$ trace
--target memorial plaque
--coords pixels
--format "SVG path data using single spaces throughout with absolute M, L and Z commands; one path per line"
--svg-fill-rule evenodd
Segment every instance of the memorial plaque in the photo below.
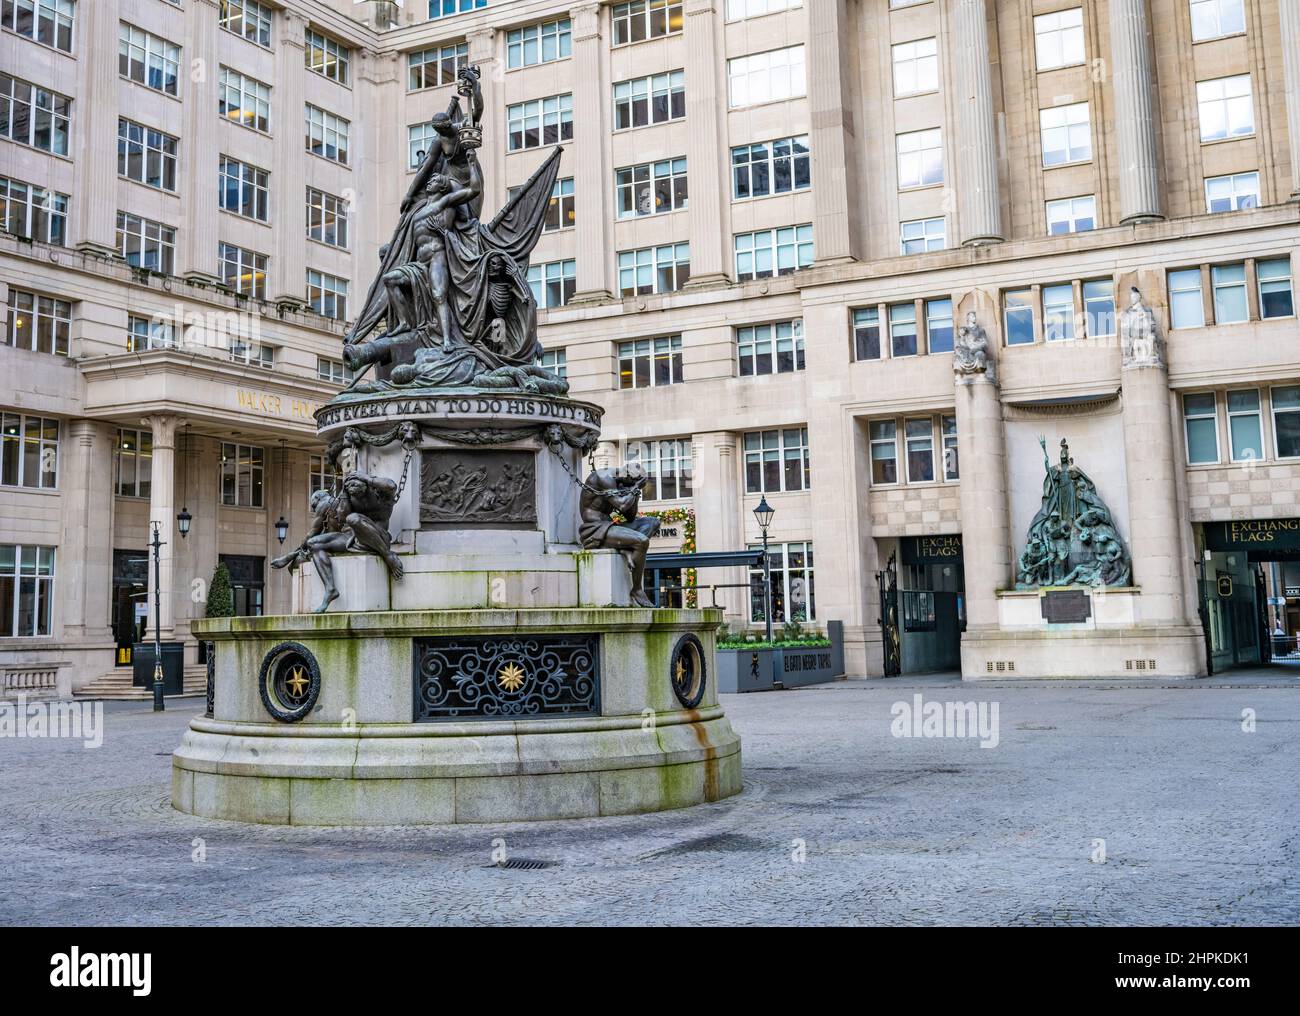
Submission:
M 1057 624 L 1084 623 L 1091 617 L 1091 606 L 1089 594 L 1081 589 L 1046 591 L 1040 598 L 1041 614 L 1048 623 Z
M 423 451 L 421 459 L 420 523 L 440 523 L 466 525 L 483 524 L 536 524 L 535 452 L 527 451 L 440 449 Z

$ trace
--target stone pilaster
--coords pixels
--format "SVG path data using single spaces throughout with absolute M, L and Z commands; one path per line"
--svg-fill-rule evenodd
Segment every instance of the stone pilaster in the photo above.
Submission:
M 577 254 L 575 302 L 604 300 L 611 297 L 612 250 L 611 219 L 612 170 L 608 161 L 606 141 L 612 125 L 609 120 L 610 86 L 604 70 L 608 44 L 605 36 L 602 10 L 599 4 L 586 4 L 572 10 L 574 77 L 574 144 L 562 167 L 562 175 L 574 174 Z
M 808 4 L 809 48 L 806 61 L 812 126 L 811 135 L 815 255 L 818 262 L 861 258 L 866 204 L 860 188 L 859 143 L 853 99 L 856 70 L 852 60 L 857 48 L 844 42 L 853 36 L 854 28 L 847 0 L 824 0 Z
M 150 428 L 152 437 L 152 454 L 149 539 L 152 540 L 152 521 L 160 522 L 160 539 L 163 543 L 159 555 L 158 581 L 156 585 L 151 551 L 150 551 L 149 587 L 150 622 L 152 626 L 155 589 L 161 590 L 160 618 L 159 631 L 164 640 L 174 637 L 175 598 L 177 594 L 175 576 L 176 543 L 180 538 L 176 529 L 175 516 L 178 510 L 175 501 L 175 459 L 176 435 L 179 419 L 176 415 L 162 413 L 143 418 L 140 422 Z
M 180 187 L 184 198 L 185 222 L 180 225 L 180 273 L 187 278 L 209 281 L 218 279 L 219 209 L 216 192 L 219 168 L 219 149 L 217 123 L 219 70 L 217 51 L 218 5 L 214 0 L 191 0 L 185 7 L 186 36 L 183 52 L 189 74 L 182 84 L 184 108 L 184 133 L 180 145 Z M 301 138 L 300 125 L 293 128 L 292 135 Z M 276 110 L 279 120 L 285 116 L 284 110 Z
M 483 146 L 477 153 L 484 178 L 484 214 L 488 220 L 505 202 L 506 194 L 504 170 L 506 126 L 504 104 L 499 83 L 497 40 L 494 30 L 487 28 L 468 34 L 469 65 L 479 67 L 481 88 L 484 104 L 483 121 L 486 125 Z M 467 116 L 470 112 L 467 100 L 461 99 Z
M 968 631 L 998 627 L 997 591 L 1012 586 L 1011 538 L 1007 494 L 1007 477 L 1004 426 L 998 385 L 984 373 L 957 376 L 955 396 L 955 411 L 957 420 L 963 563 Z
M 113 452 L 107 429 L 94 421 L 78 419 L 65 422 L 57 474 L 63 501 L 63 531 L 59 546 L 58 574 L 62 592 L 62 627 L 64 640 L 71 641 L 106 639 L 109 634 L 109 602 L 103 591 L 112 588 L 112 474 Z
M 957 134 L 956 178 L 948 174 L 949 186 L 956 186 L 960 219 L 960 240 L 962 247 L 1000 242 L 1005 238 L 1002 221 L 999 181 L 998 137 L 994 113 L 987 6 L 984 0 L 953 0 L 953 44 L 955 49 Z
M 1286 104 L 1288 137 L 1291 166 L 1291 200 L 1300 202 L 1300 0 L 1279 0 L 1280 39 L 1283 57 L 1283 68 Z
M 118 60 L 119 0 L 103 0 L 97 3 L 78 5 L 76 31 L 78 40 L 77 81 L 68 154 L 75 160 L 77 188 L 72 210 L 72 242 L 77 249 L 100 253 L 116 252 L 117 171 L 105 165 L 103 159 L 116 150 L 118 123 Z
M 378 269 L 378 248 L 389 240 L 391 227 L 399 218 L 398 206 L 409 181 L 406 174 L 408 156 L 406 126 L 398 116 L 360 117 L 352 126 L 353 135 L 366 137 L 365 150 L 351 159 L 353 178 L 349 205 L 354 289 L 349 293 L 354 315 L 359 312 L 368 289 Z M 359 109 L 382 108 L 387 96 L 400 93 L 405 87 L 398 81 L 402 68 L 395 53 L 377 53 L 367 50 L 359 52 L 354 86 Z M 370 228 L 376 221 L 382 228 Z M 363 215 L 358 215 L 358 209 L 366 209 Z
M 724 157 L 720 140 L 726 137 L 727 96 L 721 82 L 721 0 L 686 0 L 684 9 L 686 50 L 685 73 L 688 130 L 687 163 L 690 185 L 690 227 L 691 285 L 705 285 L 725 282 L 731 271 L 729 252 L 731 245 L 729 192 L 723 190 L 730 160 Z
M 1163 218 L 1157 129 L 1158 117 L 1147 0 L 1110 0 L 1109 7 L 1112 77 L 1114 89 L 1115 117 L 1113 126 L 1117 152 L 1121 223 L 1128 224 Z
M 306 300 L 306 217 L 303 163 L 305 159 L 302 124 L 305 116 L 305 19 L 297 12 L 285 10 L 279 26 L 275 63 L 276 72 L 273 108 L 274 164 L 271 170 L 272 195 L 277 205 L 273 212 L 274 246 L 270 265 L 269 294 L 276 303 L 304 304 Z
M 696 544 L 700 551 L 728 551 L 742 549 L 744 537 L 740 524 L 741 502 L 736 454 L 737 434 L 723 431 L 696 434 L 693 441 L 693 469 L 692 486 L 696 516 Z M 728 619 L 743 623 L 748 621 L 746 591 L 742 589 L 718 590 L 718 603 L 724 605 Z M 746 581 L 746 569 L 736 568 L 715 570 L 697 574 L 697 582 L 702 586 L 715 582 L 721 584 L 742 583 Z M 699 606 L 711 605 L 712 599 L 707 591 L 700 594 Z

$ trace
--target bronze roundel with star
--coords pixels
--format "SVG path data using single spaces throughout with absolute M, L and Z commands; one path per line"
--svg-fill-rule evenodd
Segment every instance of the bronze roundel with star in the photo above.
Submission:
M 286 642 L 273 647 L 264 657 L 259 674 L 259 692 L 265 708 L 274 719 L 284 723 L 298 722 L 315 710 L 321 687 L 320 667 L 312 652 L 300 643 Z
M 702 643 L 694 633 L 686 633 L 677 641 L 670 660 L 669 677 L 675 697 L 684 708 L 693 709 L 699 706 L 704 696 L 707 673 L 706 655 Z

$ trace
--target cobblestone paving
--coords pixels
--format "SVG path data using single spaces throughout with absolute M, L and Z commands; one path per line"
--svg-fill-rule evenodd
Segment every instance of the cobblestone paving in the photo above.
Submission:
M 0 923 L 45 924 L 839 923 L 850 924 L 1300 924 L 1300 680 L 1285 678 L 1120 687 L 1071 684 L 974 685 L 944 680 L 851 681 L 807 690 L 727 697 L 724 704 L 744 741 L 745 792 L 725 802 L 680 812 L 572 823 L 382 829 L 274 828 L 197 819 L 174 812 L 169 803 L 170 753 L 200 700 L 176 701 L 160 716 L 137 704 L 108 705 L 104 747 L 85 751 L 78 742 L 0 738 Z M 1000 744 L 988 750 L 972 739 L 891 737 L 891 705 L 920 693 L 928 700 L 999 703 Z M 503 838 L 510 856 L 549 862 L 543 870 L 507 870 L 489 864 L 494 839 Z M 1242 730 L 1242 710 L 1255 709 L 1256 731 Z M 1105 840 L 1106 862 L 1092 861 L 1098 839 Z M 206 860 L 192 860 L 196 838 L 202 839 Z M 801 842 L 807 859 L 792 859 Z

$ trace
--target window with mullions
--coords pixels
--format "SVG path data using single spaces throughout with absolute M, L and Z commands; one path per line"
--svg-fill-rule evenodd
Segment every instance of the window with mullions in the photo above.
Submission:
M 1183 411 L 1188 460 L 1189 464 L 1215 463 L 1219 461 L 1218 446 L 1216 395 L 1212 393 L 1187 394 L 1183 396 Z
M 1259 172 L 1248 172 L 1208 178 L 1205 179 L 1206 208 L 1208 213 L 1216 213 L 1255 208 L 1259 206 Z
M 66 301 L 10 287 L 7 304 L 8 310 L 5 334 L 7 344 L 21 349 L 57 355 L 68 356 L 71 313 L 71 304 Z
M 66 240 L 69 195 L 52 192 L 17 180 L 0 177 L 0 230 L 28 239 L 63 247 Z
M 229 359 L 238 363 L 267 370 L 274 370 L 275 360 L 275 350 L 272 346 L 262 343 L 247 342 L 240 338 L 236 338 L 231 341 L 228 353 Z
M 223 442 L 221 446 L 220 478 L 221 502 L 223 506 L 262 508 L 263 502 L 264 448 Z
M 736 338 L 740 376 L 752 376 L 799 371 L 805 369 L 804 337 L 802 319 L 741 327 L 736 329 Z
M 1197 96 L 1201 141 L 1206 142 L 1251 135 L 1255 133 L 1253 110 L 1252 84 L 1250 74 L 1245 74 L 1197 82 Z
M 53 489 L 57 487 L 57 473 L 59 449 L 59 423 L 58 419 L 4 412 L 0 416 L 0 486 L 21 487 L 36 489 Z
M 1273 387 L 1270 394 L 1271 398 L 1276 455 L 1280 458 L 1289 458 L 1300 457 L 1300 386 Z
M 618 348 L 620 389 L 656 387 L 683 382 L 682 338 L 679 334 L 657 338 L 620 342 Z
M 538 309 L 556 308 L 566 305 L 576 292 L 576 260 L 567 260 L 531 265 L 528 271 L 528 282 Z
M 1240 323 L 1249 320 L 1246 275 L 1246 267 L 1244 263 L 1212 266 L 1211 275 L 1215 320 L 1216 324 Z
M 1230 390 L 1226 394 L 1226 405 L 1231 459 L 1235 462 L 1245 462 L 1256 461 L 1262 458 L 1262 431 L 1259 393 L 1257 389 Z
M 906 445 L 907 479 L 909 483 L 920 483 L 933 482 L 935 478 L 935 467 L 933 421 L 927 418 L 908 419 L 904 421 L 904 436 Z
M 620 292 L 623 297 L 671 292 L 678 290 L 688 282 L 690 277 L 690 255 L 689 242 L 618 252 L 618 268 Z
M 1093 230 L 1096 224 L 1095 199 L 1093 195 L 1076 197 L 1046 202 L 1047 231 L 1049 235 L 1059 235 Z
M 877 485 L 895 484 L 899 481 L 898 472 L 897 429 L 896 422 L 892 420 L 872 421 L 869 425 L 869 445 L 872 473 L 872 484 Z
M 507 66 L 511 69 L 556 61 L 571 56 L 572 48 L 572 30 L 571 19 L 565 19 L 532 25 L 510 31 L 507 36 Z
M 746 19 L 795 8 L 802 7 L 804 0 L 727 0 L 727 21 L 734 21 Z
M 686 157 L 616 169 L 616 201 L 618 218 L 639 217 L 665 213 L 686 208 L 689 200 Z
M 731 148 L 733 191 L 733 197 L 737 200 L 809 189 L 811 184 L 809 137 L 799 136 Z
M 178 139 L 120 117 L 118 139 L 118 175 L 155 188 L 174 192 L 176 188 L 177 158 Z
M 1041 71 L 1081 64 L 1085 61 L 1085 46 L 1082 7 L 1077 7 L 1034 17 L 1034 26 L 1037 70 Z
M 916 307 L 913 301 L 903 303 L 891 304 L 888 309 L 892 357 L 897 358 L 918 355 L 918 336 Z
M 429 19 L 435 19 L 468 12 L 486 7 L 489 0 L 429 0 Z
M 460 71 L 468 65 L 468 43 L 459 43 L 424 50 L 408 54 L 408 89 L 414 91 L 454 84 Z
M 642 587 L 653 606 L 680 610 L 684 605 L 682 585 L 684 585 L 681 568 L 671 569 L 660 569 L 648 567 L 644 570 Z
M 940 421 L 943 446 L 943 461 L 944 479 L 950 481 L 959 480 L 958 436 L 956 416 L 942 416 Z
M 643 490 L 643 500 L 649 501 L 688 498 L 692 496 L 692 445 L 690 439 L 669 439 L 665 440 L 629 443 L 625 457 L 626 464 L 640 463 L 649 478 Z
M 309 455 L 309 497 L 320 490 L 331 490 L 333 483 L 333 473 L 326 463 L 325 457 L 321 455 Z
M 349 160 L 349 146 L 350 122 L 307 103 L 305 107 L 306 151 L 331 161 L 347 165 Z
M 574 177 L 558 178 L 553 187 L 551 196 L 547 204 L 543 220 L 543 232 L 547 233 L 572 228 L 576 223 L 576 210 Z M 508 188 L 508 198 L 512 199 L 522 189 L 522 185 Z
M 1292 286 L 1291 263 L 1288 257 L 1256 261 L 1256 268 L 1260 313 L 1262 319 L 1282 318 L 1294 316 L 1294 307 Z
M 273 12 L 270 7 L 255 0 L 220 0 L 219 15 L 219 23 L 222 28 L 234 34 L 267 48 L 271 47 Z
M 1007 345 L 1030 344 L 1035 341 L 1034 324 L 1033 295 L 1031 290 L 1024 289 L 1004 292 L 1003 300 L 1005 341 Z
M 771 544 L 769 550 L 770 598 L 773 622 L 778 624 L 790 621 L 809 622 L 815 620 L 815 607 L 813 561 L 813 546 L 811 542 Z M 755 623 L 765 622 L 765 608 L 767 600 L 763 587 L 763 567 L 759 566 L 750 568 L 751 602 L 751 621 Z M 762 544 L 750 545 L 751 550 L 762 549 Z
M 1190 0 L 1193 42 L 1198 42 L 1245 33 L 1244 5 L 1243 0 Z
M 811 265 L 814 259 L 813 228 L 811 223 L 735 235 L 734 240 L 735 266 L 738 282 L 787 274 Z
M 1092 157 L 1089 103 L 1083 102 L 1040 110 L 1040 126 L 1042 165 L 1048 167 L 1089 161 Z
M 119 76 L 141 83 L 151 89 L 175 96 L 179 89 L 179 77 L 180 47 L 122 21 L 119 25 Z
M 318 379 L 328 382 L 342 385 L 352 380 L 352 374 L 342 362 L 327 358 L 317 356 L 317 363 Z
M 900 236 L 901 254 L 910 255 L 945 249 L 946 245 L 946 223 L 943 217 L 930 218 L 900 222 Z
M 543 350 L 537 361 L 538 366 L 563 379 L 567 379 L 567 351 L 563 348 Z
M 877 360 L 881 358 L 880 325 L 879 309 L 874 307 L 856 309 L 853 311 L 854 361 Z
M 1084 326 L 1089 337 L 1108 336 L 1116 334 L 1116 314 L 1114 284 L 1113 279 L 1083 281 L 1082 291 L 1084 318 Z
M 771 51 L 733 58 L 727 61 L 730 108 L 737 108 L 806 95 L 805 50 L 803 44 Z
M 309 28 L 305 32 L 305 65 L 307 69 L 324 77 L 344 85 L 349 84 L 350 62 L 350 49 L 343 44 Z
M 645 77 L 617 82 L 613 85 L 614 129 L 622 130 L 669 122 L 686 116 L 685 100 L 684 71 L 677 70 Z
M 118 210 L 117 217 L 117 249 L 130 266 L 168 275 L 174 274 L 175 262 L 175 228 Z
M 73 29 L 75 14 L 74 0 L 5 0 L 0 6 L 0 27 L 39 43 L 68 53 L 72 52 Z
M 1042 287 L 1043 323 L 1044 337 L 1047 342 L 1075 339 L 1073 286 L 1069 283 Z
M 613 46 L 626 45 L 681 32 L 683 28 L 683 0 L 632 0 L 632 2 L 615 5 L 612 10 Z
M 144 352 L 152 349 L 173 348 L 177 347 L 176 332 L 175 326 L 171 321 L 134 315 L 129 315 L 128 320 L 127 348 L 131 352 Z
M 1202 292 L 1202 274 L 1199 268 L 1169 271 L 1167 276 L 1168 284 L 1171 324 L 1171 328 L 1203 327 L 1206 322 Z
M 348 281 L 322 272 L 307 269 L 306 291 L 307 301 L 312 310 L 323 316 L 342 321 L 347 319 L 348 289 Z
M 114 489 L 117 496 L 148 499 L 151 495 L 152 453 L 152 434 L 148 429 L 143 430 L 119 428 L 116 433 L 114 457 Z
M 408 126 L 408 165 L 410 169 L 417 169 L 429 151 L 438 144 L 437 134 L 429 122 Z
M 348 207 L 345 199 L 313 188 L 307 187 L 306 194 L 307 234 L 310 239 L 342 249 L 348 249 Z
M 954 339 L 953 308 L 951 298 L 936 298 L 925 301 L 927 348 L 929 353 L 952 352 Z
M 219 273 L 226 287 L 237 294 L 260 300 L 266 299 L 266 280 L 268 261 L 267 256 L 227 243 L 219 243 L 219 256 L 218 261 Z
M 0 544 L 0 638 L 50 636 L 52 632 L 55 548 L 29 545 Z
M 938 74 L 937 39 L 932 37 L 892 45 L 894 96 L 900 97 L 936 91 L 939 87 Z
M 508 151 L 516 151 L 552 145 L 573 139 L 573 101 L 571 93 L 567 93 L 507 106 Z
M 223 66 L 220 71 L 219 94 L 219 114 L 230 121 L 263 133 L 269 132 L 270 86 L 229 68 Z
M 222 155 L 219 170 L 219 206 L 223 209 L 245 217 L 264 222 L 269 220 L 269 172 Z
M 941 130 L 937 128 L 898 134 L 896 138 L 898 173 L 898 185 L 900 189 L 910 189 L 942 184 L 944 180 L 944 168 Z
M 69 149 L 70 116 L 71 98 L 0 72 L 0 136 L 18 144 L 65 156 Z
M 807 427 L 768 430 L 746 433 L 743 439 L 743 450 L 747 493 L 770 493 L 800 491 L 810 489 L 810 461 Z

